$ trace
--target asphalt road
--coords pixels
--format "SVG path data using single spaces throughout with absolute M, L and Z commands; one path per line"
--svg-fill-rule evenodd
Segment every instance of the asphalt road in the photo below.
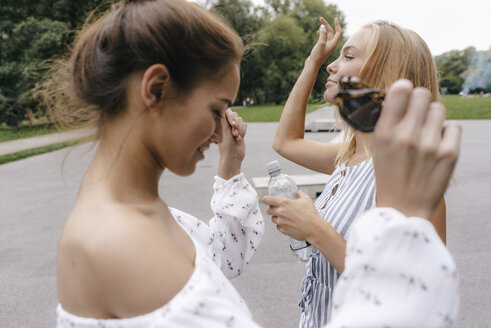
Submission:
M 29 327 L 54 327 L 56 323 L 56 251 L 58 239 L 65 219 L 76 197 L 79 183 L 94 152 L 89 144 L 33 157 L 0 166 L 0 327 L 10 328 Z M 460 316 L 456 328 L 490 327 L 491 281 L 489 274 L 491 267 L 491 144 L 491 120 L 475 121 L 462 121 L 464 130 L 461 159 L 458 164 L 454 181 L 447 193 L 447 212 L 448 246 L 454 256 L 460 272 L 461 306 Z M 255 319 L 266 328 L 297 327 L 299 314 L 297 305 L 300 293 L 300 282 L 305 271 L 304 265 L 294 262 L 289 253 L 286 239 L 277 232 L 266 213 L 266 206 L 260 205 L 267 222 L 265 239 L 244 274 L 233 282 L 248 304 Z M 179 208 L 206 220 L 212 216 L 208 203 L 212 193 L 213 176 L 217 170 L 218 149 L 213 147 L 206 153 L 206 159 L 199 163 L 195 175 L 186 178 L 178 177 L 168 172 L 164 173 L 160 186 L 161 197 L 171 206 Z M 312 172 L 280 158 L 270 147 L 277 123 L 251 123 L 246 137 L 247 153 L 242 169 L 249 178 L 266 175 L 263 165 L 274 159 L 279 159 L 284 171 L 290 174 L 307 174 Z M 307 138 L 327 141 L 334 136 L 330 133 L 306 133 Z

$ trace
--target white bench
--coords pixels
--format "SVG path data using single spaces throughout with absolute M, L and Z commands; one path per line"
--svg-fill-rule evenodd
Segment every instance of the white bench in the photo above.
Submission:
M 305 129 L 306 132 L 315 132 L 324 131 L 333 132 L 337 132 L 341 131 L 342 127 L 334 118 L 331 118 L 327 119 L 317 119 L 306 124 Z
M 289 175 L 295 182 L 297 185 L 299 190 L 301 190 L 307 194 L 313 199 L 317 198 L 318 194 L 320 194 L 323 190 L 325 185 L 329 179 L 330 175 L 322 174 L 318 173 L 316 174 L 293 175 Z M 261 177 L 253 177 L 252 180 L 255 188 L 258 194 L 259 199 L 268 194 L 267 188 L 270 177 L 268 176 Z

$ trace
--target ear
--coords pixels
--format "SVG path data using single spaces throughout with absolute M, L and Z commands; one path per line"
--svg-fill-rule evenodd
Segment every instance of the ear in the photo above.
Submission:
M 150 109 L 155 108 L 157 104 L 161 102 L 170 87 L 171 81 L 169 72 L 166 66 L 161 64 L 156 64 L 151 66 L 144 72 L 143 77 L 141 81 L 141 94 L 142 100 L 145 106 Z

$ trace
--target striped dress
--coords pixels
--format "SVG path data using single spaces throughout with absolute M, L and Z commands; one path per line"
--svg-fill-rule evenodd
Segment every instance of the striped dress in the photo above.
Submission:
M 344 239 L 355 219 L 367 210 L 375 206 L 375 180 L 372 157 L 357 165 L 348 167 L 342 164 L 335 169 L 321 194 L 314 203 L 321 216 L 327 220 Z M 300 322 L 300 328 L 321 327 L 325 325 L 330 314 L 333 289 L 339 276 L 335 269 L 317 249 L 313 248 L 313 254 L 306 266 L 307 272 L 302 282 L 302 298 L 299 303 L 302 312 Z

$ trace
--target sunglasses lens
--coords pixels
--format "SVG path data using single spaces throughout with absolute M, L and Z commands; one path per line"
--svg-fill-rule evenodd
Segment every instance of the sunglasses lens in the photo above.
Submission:
M 343 100 L 344 104 L 340 109 L 342 115 L 352 127 L 358 130 L 365 132 L 369 132 L 373 130 L 378 119 L 380 114 L 380 108 L 378 104 L 368 95 L 365 96 L 355 97 Z

